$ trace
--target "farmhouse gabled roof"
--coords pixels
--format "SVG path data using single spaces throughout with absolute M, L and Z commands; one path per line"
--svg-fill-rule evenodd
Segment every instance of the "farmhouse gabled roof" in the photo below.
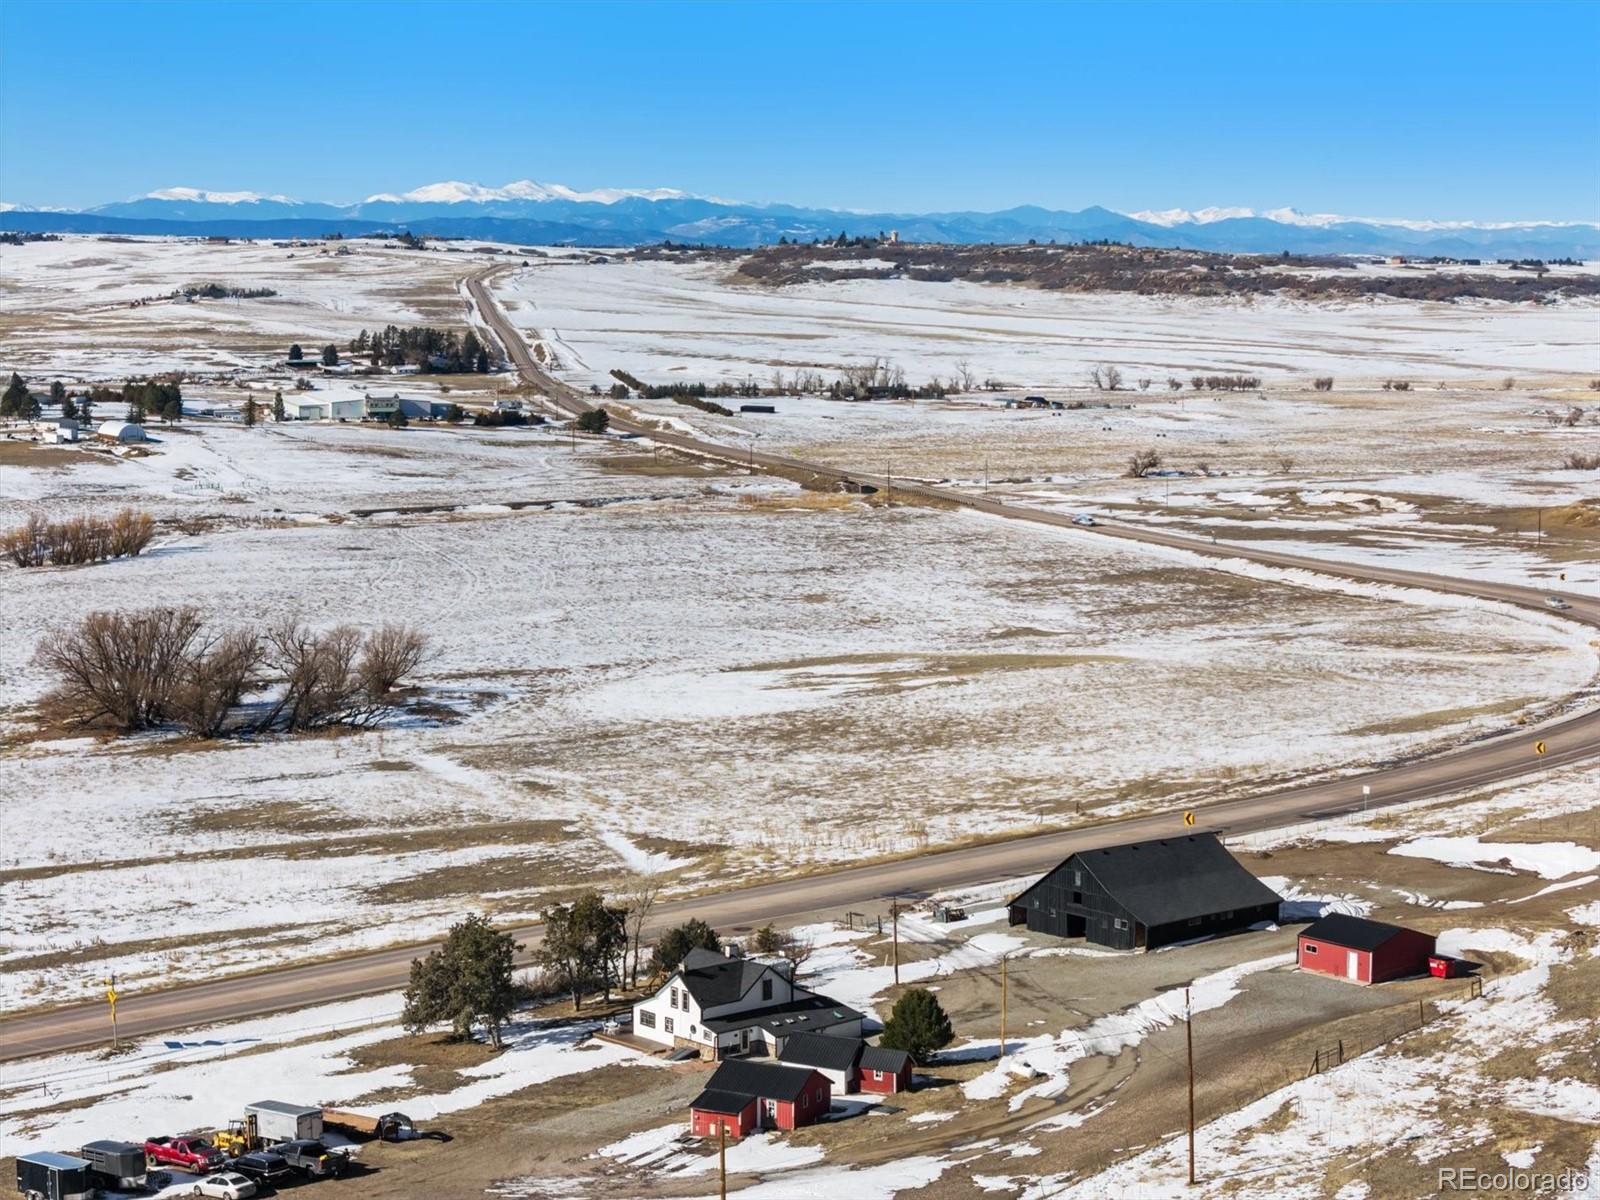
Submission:
M 706 1092 L 717 1091 L 774 1100 L 794 1101 L 803 1092 L 816 1072 L 809 1068 L 782 1065 L 745 1059 L 730 1059 L 723 1062 L 712 1075 L 706 1086 Z
M 802 1033 L 824 1030 L 843 1023 L 860 1019 L 862 1014 L 825 996 L 810 994 L 785 1003 L 769 1005 L 723 1016 L 702 1018 L 703 1025 L 714 1032 L 723 1033 L 748 1027 L 758 1027 L 783 1039 Z
M 763 974 L 774 969 L 768 964 L 748 959 L 731 959 L 714 951 L 696 948 L 685 957 L 679 971 L 683 985 L 703 1008 L 715 1007 L 736 1002 L 751 991 Z
M 862 1054 L 864 1044 L 860 1038 L 848 1038 L 803 1032 L 788 1036 L 778 1057 L 781 1063 L 842 1071 L 852 1070 Z
M 1350 949 L 1366 951 L 1376 950 L 1398 935 L 1413 932 L 1403 927 L 1342 914 L 1335 913 L 1324 916 L 1301 931 L 1300 937 L 1329 943 Z
M 705 1111 L 720 1114 L 737 1116 L 756 1099 L 754 1095 L 707 1088 L 690 1105 L 691 1109 Z
M 1244 868 L 1211 833 L 1202 833 L 1081 851 L 1072 855 L 1010 902 L 1020 905 L 1031 892 L 1051 876 L 1075 862 L 1096 879 L 1108 894 L 1145 926 L 1159 926 L 1191 918 L 1281 902 L 1281 897 Z
M 859 1062 L 860 1070 L 872 1070 L 897 1074 L 912 1062 L 909 1052 L 868 1044 L 864 1046 Z

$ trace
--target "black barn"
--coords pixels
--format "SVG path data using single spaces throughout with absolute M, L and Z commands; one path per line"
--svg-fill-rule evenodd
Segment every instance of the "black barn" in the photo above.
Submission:
M 1280 897 L 1244 868 L 1212 834 L 1202 833 L 1083 851 L 1072 855 L 1009 903 L 1009 923 L 1064 937 L 1085 937 L 1091 942 L 1119 949 L 1149 949 L 1196 937 L 1239 930 L 1261 921 L 1277 921 Z

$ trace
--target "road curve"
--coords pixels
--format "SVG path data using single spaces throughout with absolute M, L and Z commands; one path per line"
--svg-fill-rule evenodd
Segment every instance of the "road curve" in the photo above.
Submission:
M 849 910 L 882 911 L 890 894 L 912 894 L 1040 872 L 1076 850 L 1179 833 L 1185 829 L 1179 812 L 1159 812 L 1086 826 L 792 878 L 659 905 L 650 926 L 662 928 L 694 915 L 729 931 Z M 1532 728 L 1513 729 L 1434 757 L 1199 807 L 1199 827 L 1220 832 L 1240 833 L 1457 792 L 1600 756 L 1600 709 L 1588 709 Z M 348 957 L 121 997 L 118 1008 L 120 1033 L 129 1038 L 403 988 L 412 959 L 430 947 L 405 945 Z M 1079 531 L 1065 515 L 898 479 L 891 481 L 894 493 L 1003 518 L 1193 552 L 1214 559 L 1234 559 L 1361 582 L 1415 588 L 1549 612 L 1546 590 L 1317 559 L 1110 523 Z M 96 1002 L 49 1009 L 0 1020 L 0 1062 L 102 1043 L 108 1030 L 104 1006 Z M 880 488 L 890 483 L 881 476 L 735 448 L 618 419 L 613 427 L 698 455 Z M 476 308 L 523 377 L 564 411 L 575 414 L 591 407 L 584 395 L 544 373 L 485 285 L 489 273 L 466 280 Z M 1565 592 L 1563 618 L 1600 628 L 1600 600 Z M 535 926 L 514 931 L 530 945 L 541 931 Z

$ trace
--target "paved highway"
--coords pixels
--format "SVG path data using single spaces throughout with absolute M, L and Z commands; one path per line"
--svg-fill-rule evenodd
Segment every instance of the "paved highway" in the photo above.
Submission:
M 1077 849 L 1181 833 L 1185 829 L 1179 812 L 1161 812 L 1089 826 L 778 881 L 657 906 L 652 927 L 660 928 L 694 915 L 728 931 L 856 910 L 882 912 L 890 894 L 913 894 L 1041 871 Z M 1199 828 L 1238 833 L 1452 793 L 1600 756 L 1600 709 L 1590 709 L 1529 729 L 1515 729 L 1431 758 L 1204 806 L 1200 810 Z M 125 1038 L 397 989 L 406 983 L 410 961 L 428 946 L 401 947 L 160 991 L 127 993 L 119 1003 L 119 1027 Z M 1213 558 L 1236 559 L 1366 582 L 1419 588 L 1550 612 L 1545 590 L 1316 559 L 1104 522 L 1084 533 L 1180 549 Z M 78 1048 L 104 1041 L 107 1021 L 103 1004 L 95 1001 L 0 1020 L 0 1060 Z M 878 488 L 890 483 L 884 477 L 735 448 L 617 420 L 612 426 L 694 454 Z M 525 379 L 570 414 L 590 407 L 584 395 L 543 373 L 479 275 L 466 283 L 478 310 Z M 1042 525 L 1074 529 L 1069 516 L 896 479 L 893 494 Z M 1600 629 L 1600 599 L 1563 593 L 1569 607 L 1559 615 Z M 519 940 L 535 941 L 539 929 L 517 930 Z

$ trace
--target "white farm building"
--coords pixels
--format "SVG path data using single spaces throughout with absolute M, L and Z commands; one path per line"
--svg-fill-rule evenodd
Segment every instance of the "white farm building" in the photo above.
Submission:
M 147 435 L 142 426 L 130 422 L 109 420 L 102 423 L 98 428 L 96 437 L 101 440 L 123 443 L 141 443 L 147 441 Z

